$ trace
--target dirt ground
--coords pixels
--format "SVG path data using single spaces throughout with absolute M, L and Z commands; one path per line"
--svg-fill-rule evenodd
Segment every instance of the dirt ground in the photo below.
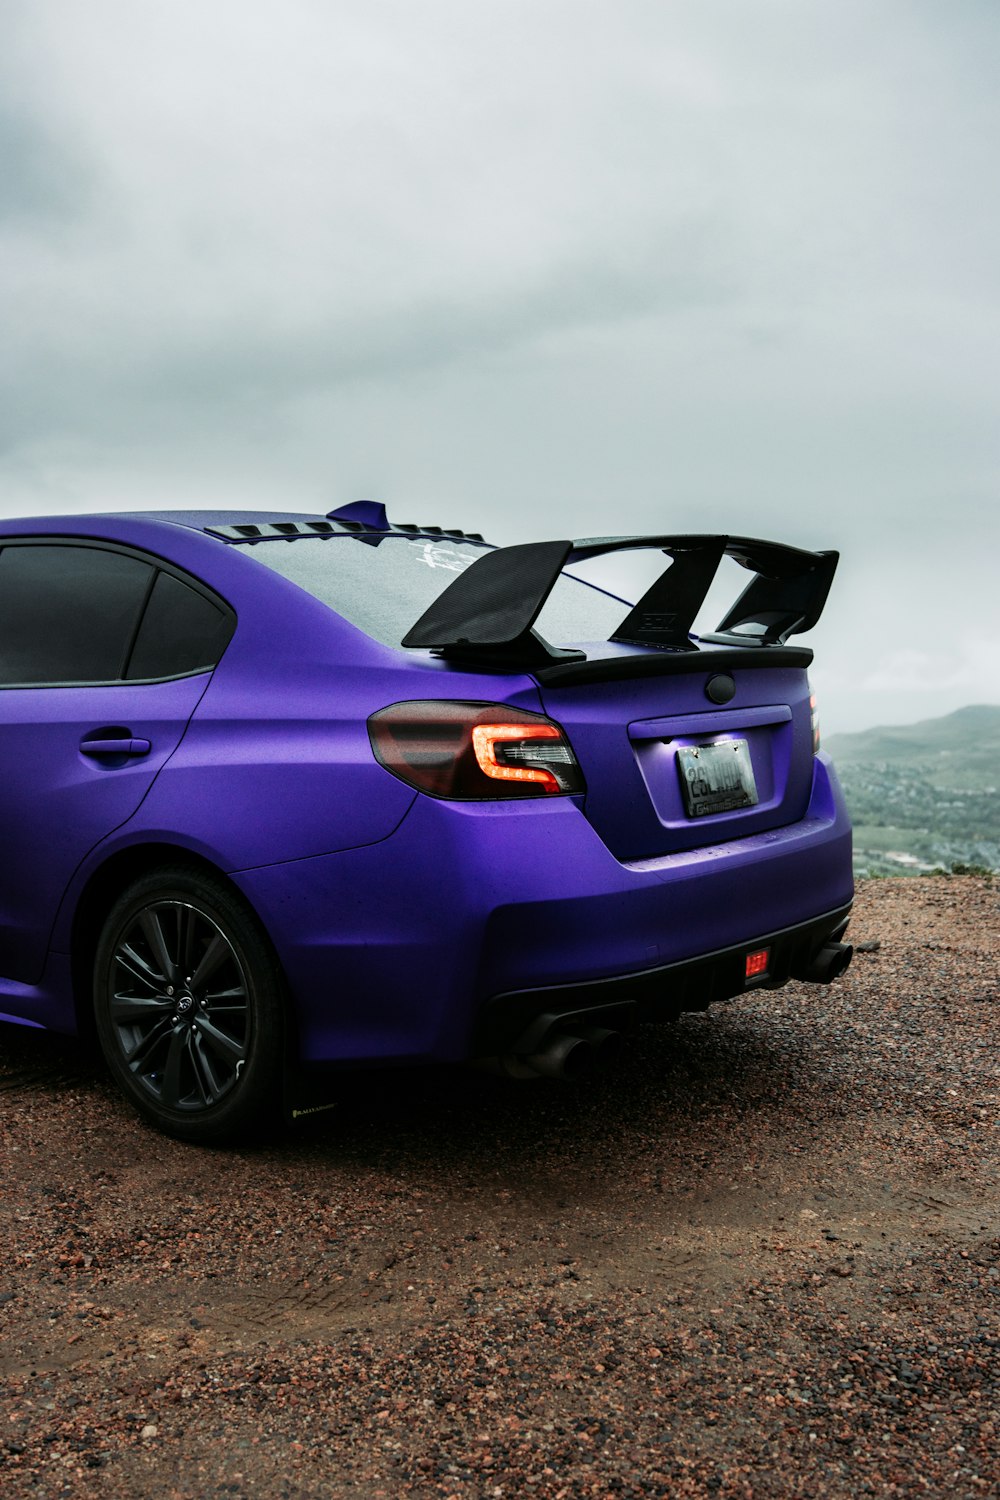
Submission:
M 865 949 L 833 988 L 790 985 L 633 1035 L 615 1072 L 589 1085 L 517 1084 L 459 1070 L 349 1079 L 337 1107 L 256 1150 L 198 1151 L 154 1134 L 136 1120 L 95 1063 L 71 1044 L 9 1027 L 0 1038 L 0 1487 L 4 1500 L 80 1497 L 648 1497 L 999 1496 L 1000 1070 L 998 1055 L 1000 887 L 971 877 L 867 882 L 860 890 L 850 937 Z

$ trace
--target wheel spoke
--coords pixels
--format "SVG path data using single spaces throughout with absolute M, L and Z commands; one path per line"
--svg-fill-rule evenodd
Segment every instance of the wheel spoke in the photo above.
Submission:
M 114 957 L 115 962 L 138 982 L 146 987 L 159 993 L 164 989 L 165 981 L 128 943 L 123 943 L 116 951 Z
M 205 992 L 203 997 L 213 1013 L 220 1011 L 226 1012 L 239 1011 L 245 1011 L 247 1007 L 247 996 L 245 988 L 241 985 L 237 985 L 225 990 Z
M 196 1079 L 203 1101 L 207 1105 L 215 1101 L 223 1090 L 223 1085 L 216 1073 L 210 1056 L 203 1044 L 203 1038 L 195 1031 L 191 1034 L 189 1052 Z
M 195 959 L 196 914 L 189 906 L 181 904 L 175 908 L 178 959 L 177 964 L 178 977 L 183 978 L 191 974 Z
M 181 1099 L 180 1076 L 187 1035 L 179 1028 L 175 1028 L 170 1036 L 166 1061 L 160 1088 L 160 1100 L 166 1107 L 176 1108 Z
M 118 1025 L 142 1025 L 155 1022 L 166 1016 L 170 1011 L 172 1003 L 167 997 L 138 997 L 116 992 L 111 998 L 109 1007 L 112 1020 Z
M 177 966 L 175 960 L 171 958 L 163 928 L 158 911 L 151 907 L 142 912 L 139 919 L 141 927 L 155 960 L 159 964 L 163 984 L 173 983 L 176 978 Z
M 190 979 L 191 988 L 196 990 L 201 988 L 210 977 L 230 955 L 232 951 L 228 942 L 221 933 L 215 933 Z
M 194 1022 L 194 1028 L 202 1042 L 228 1067 L 235 1070 L 239 1063 L 247 1058 L 245 1044 L 234 1040 L 214 1025 L 208 1017 L 199 1015 Z
M 123 1046 L 126 1061 L 133 1072 L 140 1072 L 148 1063 L 150 1058 L 160 1044 L 170 1032 L 170 1019 L 165 1015 L 162 1020 L 158 1021 L 145 1035 L 138 1040 L 131 1051 Z

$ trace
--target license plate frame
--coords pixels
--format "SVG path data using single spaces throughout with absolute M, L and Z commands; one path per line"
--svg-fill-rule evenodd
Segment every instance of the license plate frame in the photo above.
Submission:
M 688 817 L 694 819 L 737 811 L 757 805 L 759 800 L 748 741 L 736 738 L 699 745 L 677 746 L 677 764 L 685 810 Z

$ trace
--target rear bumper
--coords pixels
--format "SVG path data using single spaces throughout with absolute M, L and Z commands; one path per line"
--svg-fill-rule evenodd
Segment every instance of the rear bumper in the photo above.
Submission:
M 668 1011 L 698 1006 L 744 988 L 732 979 L 734 956 L 780 937 L 780 962 L 791 971 L 800 927 L 807 942 L 834 929 L 853 899 L 850 827 L 835 778 L 818 758 L 806 817 L 787 827 L 630 865 L 615 859 L 571 798 L 461 805 L 419 796 L 395 832 L 379 844 L 232 874 L 274 940 L 292 992 L 301 1063 L 348 1065 L 459 1060 L 491 1052 L 517 1029 L 517 1019 L 545 1014 L 550 1001 L 519 998 L 540 992 L 589 990 L 587 1009 L 603 1005 L 604 986 L 623 986 L 612 1003 L 639 1004 L 669 983 Z
M 775 987 L 802 975 L 822 947 L 839 939 L 848 925 L 851 903 L 816 918 L 694 959 L 585 983 L 566 984 L 493 996 L 481 1009 L 472 1036 L 472 1052 L 477 1057 L 530 1054 L 542 1049 L 551 1032 L 598 1026 L 625 1032 L 641 1021 L 668 1020 L 685 1011 L 696 1011 L 758 987 Z M 746 977 L 747 954 L 768 949 L 767 971 L 749 981 Z

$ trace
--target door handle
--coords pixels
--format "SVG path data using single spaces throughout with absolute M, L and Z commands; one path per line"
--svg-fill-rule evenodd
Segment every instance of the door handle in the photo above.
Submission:
M 116 737 L 86 738 L 81 740 L 79 748 L 82 754 L 98 758 L 105 756 L 140 756 L 148 754 L 151 749 L 151 743 L 148 739 L 132 737 Z

